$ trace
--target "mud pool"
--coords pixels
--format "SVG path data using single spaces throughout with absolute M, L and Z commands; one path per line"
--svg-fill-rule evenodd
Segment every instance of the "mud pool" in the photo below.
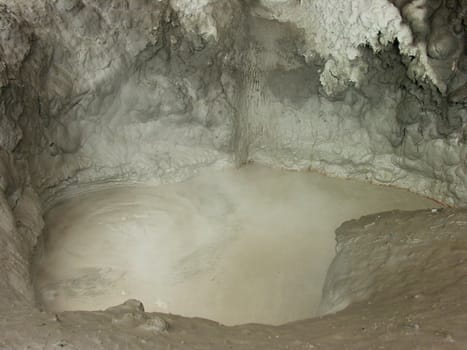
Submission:
M 241 169 L 219 170 L 205 170 L 196 177 L 186 182 L 159 186 L 135 185 L 118 186 L 74 195 L 55 204 L 46 215 L 47 226 L 42 255 L 38 253 L 35 284 L 39 301 L 47 309 L 53 311 L 103 309 L 131 298 L 141 299 L 148 311 L 158 311 L 212 319 L 228 325 L 253 322 L 275 324 L 316 316 L 327 269 L 334 255 L 334 230 L 344 221 L 371 213 L 393 209 L 412 209 L 436 207 L 436 203 L 403 190 L 325 177 L 311 173 L 300 173 L 250 166 Z

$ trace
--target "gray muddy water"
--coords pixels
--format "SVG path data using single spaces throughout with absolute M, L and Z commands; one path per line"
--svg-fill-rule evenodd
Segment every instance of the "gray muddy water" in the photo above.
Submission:
M 251 322 L 277 324 L 314 316 L 319 302 L 327 268 L 334 255 L 334 231 L 343 221 L 371 213 L 393 209 L 414 209 L 438 206 L 433 202 L 402 190 L 324 177 L 318 174 L 289 172 L 253 166 L 220 171 L 207 170 L 187 182 L 160 186 L 128 185 L 76 195 L 57 204 L 46 214 L 47 238 L 43 256 L 37 261 L 36 284 L 39 299 L 49 311 L 103 309 L 131 298 L 141 299 L 148 311 L 157 311 L 209 318 L 229 325 Z

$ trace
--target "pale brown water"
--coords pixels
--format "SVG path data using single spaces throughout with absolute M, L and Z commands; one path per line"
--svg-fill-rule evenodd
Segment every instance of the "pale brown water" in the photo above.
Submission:
M 187 182 L 156 187 L 142 185 L 119 187 L 75 196 L 62 202 L 50 210 L 46 217 L 48 236 L 44 257 L 40 261 L 36 277 L 40 299 L 49 310 L 92 310 L 106 308 L 132 298 L 141 300 L 147 310 L 167 312 L 213 319 L 226 324 L 254 322 L 274 324 L 311 317 L 315 314 L 319 302 L 326 271 L 334 255 L 334 231 L 343 221 L 371 213 L 393 209 L 415 209 L 438 206 L 433 202 L 402 190 L 328 178 L 316 174 L 290 172 L 251 166 L 237 170 L 207 171 Z

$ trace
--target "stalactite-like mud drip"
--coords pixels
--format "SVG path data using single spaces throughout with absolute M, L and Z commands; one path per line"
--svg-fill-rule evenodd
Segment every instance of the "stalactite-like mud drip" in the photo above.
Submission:
M 465 19 L 467 8 L 465 1 L 449 0 L 433 0 L 431 1 L 394 1 L 394 5 L 398 7 L 403 17 L 411 27 L 416 41 L 425 44 L 429 63 L 434 69 L 438 77 L 443 84 L 441 87 L 442 92 L 448 94 L 450 102 L 461 103 L 466 96 L 461 97 L 461 91 L 467 80 L 466 72 L 464 67 L 465 55 L 465 46 L 467 35 L 465 23 Z

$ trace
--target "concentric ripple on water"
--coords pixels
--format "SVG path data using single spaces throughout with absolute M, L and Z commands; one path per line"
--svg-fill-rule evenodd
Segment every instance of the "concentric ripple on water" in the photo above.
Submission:
M 343 221 L 371 213 L 392 209 L 412 209 L 436 206 L 433 202 L 405 191 L 324 177 L 316 174 L 290 172 L 251 166 L 237 170 L 207 171 L 187 182 L 156 187 L 143 185 L 123 186 L 77 195 L 59 203 L 48 212 L 46 219 L 48 233 L 44 255 L 39 261 L 36 276 L 36 286 L 40 300 L 49 311 L 103 309 L 131 298 L 141 299 L 147 310 L 167 312 L 213 319 L 226 324 L 254 322 L 277 324 L 313 316 L 318 305 L 327 268 L 334 255 L 334 231 Z

